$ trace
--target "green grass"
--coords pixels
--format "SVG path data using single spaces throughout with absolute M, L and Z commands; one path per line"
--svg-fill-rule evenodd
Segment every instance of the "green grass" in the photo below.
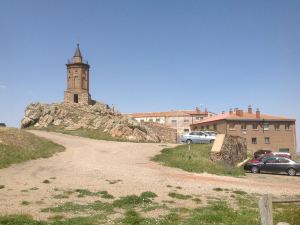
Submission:
M 219 191 L 217 192 L 223 191 L 223 189 L 218 187 L 217 188 L 213 188 L 214 191 Z
M 69 195 L 65 194 L 56 194 L 58 195 L 54 195 L 53 198 L 58 199 L 65 199 L 69 198 Z
M 142 193 L 141 192 L 140 196 L 134 195 L 130 195 L 122 197 L 116 200 L 112 203 L 114 207 L 126 209 L 130 210 L 136 207 L 143 208 L 145 208 L 144 209 L 148 207 L 153 203 L 153 199 L 157 197 L 157 195 L 153 192 L 147 191 Z
M 174 192 L 171 192 L 167 195 L 173 198 L 180 199 L 184 200 L 192 198 L 192 196 L 190 195 L 186 195 Z
M 239 195 L 246 195 L 247 193 L 247 192 L 239 190 L 235 190 L 233 191 L 232 192 Z
M 97 211 L 103 211 L 107 213 L 113 213 L 113 208 L 112 204 L 99 201 L 97 201 L 87 204 L 78 204 L 70 202 L 62 203 L 64 204 L 55 207 L 51 207 L 42 209 L 41 211 L 44 212 L 60 213 L 65 212 L 83 212 L 92 210 Z
M 113 199 L 114 197 L 114 196 L 110 194 L 106 191 L 103 191 L 93 192 L 87 189 L 76 189 L 75 192 L 79 193 L 77 197 L 94 196 L 99 196 L 106 199 Z
M 152 199 L 157 197 L 157 196 L 154 192 L 148 191 L 141 193 L 140 197 L 145 198 L 143 199 L 150 198 Z
M 139 225 L 145 221 L 145 218 L 144 218 L 138 213 L 134 210 L 128 210 L 130 211 L 126 211 L 125 216 L 121 221 L 123 224 L 138 225 Z
M 21 205 L 30 205 L 31 203 L 27 201 L 23 201 L 22 200 Z
M 188 150 L 188 145 L 180 145 L 174 148 L 167 148 L 162 150 L 161 153 L 153 157 L 152 160 L 159 162 L 164 165 L 167 166 L 179 168 L 190 172 L 201 173 L 206 172 L 212 174 L 234 176 L 241 176 L 245 175 L 245 174 L 242 168 L 233 168 L 223 165 L 219 163 L 212 162 L 210 159 L 210 153 L 212 145 L 210 144 L 192 144 L 190 150 Z
M 101 198 L 110 199 L 114 199 L 114 196 L 110 194 L 106 191 L 100 191 L 99 193 L 101 194 Z
M 51 157 L 55 153 L 63 151 L 64 147 L 48 140 L 37 136 L 23 130 L 12 128 L 0 128 L 0 140 L 3 140 L 0 144 L 0 168 L 5 168 L 12 164 L 19 163 L 34 159 Z
M 98 201 L 86 204 L 77 204 L 70 202 L 51 208 L 46 208 L 41 211 L 50 213 L 49 221 L 41 221 L 33 220 L 31 216 L 21 215 L 0 216 L 0 225 L 7 225 L 86 225 L 109 224 L 154 225 L 179 225 L 177 224 L 192 225 L 196 224 L 203 225 L 230 225 L 260 225 L 260 219 L 258 207 L 258 198 L 248 194 L 238 195 L 237 199 L 231 200 L 236 203 L 235 209 L 223 199 L 209 204 L 206 206 L 197 205 L 200 207 L 194 208 L 170 208 L 160 204 L 152 202 L 145 202 L 141 196 L 137 196 L 131 195 L 122 197 L 112 203 L 106 203 Z M 300 204 L 273 204 L 274 225 L 280 221 L 284 221 L 290 223 L 290 225 L 299 225 L 300 217 Z M 155 217 L 144 217 L 142 213 L 161 208 L 168 214 Z M 125 209 L 121 216 L 109 221 L 107 216 L 121 211 L 119 210 L 114 210 L 115 207 Z M 145 192 L 144 196 L 150 197 L 155 195 L 149 192 Z M 77 217 L 65 218 L 63 214 L 74 215 Z M 85 217 L 78 217 L 77 213 L 84 213 Z M 147 204 L 149 207 L 144 208 L 140 206 Z

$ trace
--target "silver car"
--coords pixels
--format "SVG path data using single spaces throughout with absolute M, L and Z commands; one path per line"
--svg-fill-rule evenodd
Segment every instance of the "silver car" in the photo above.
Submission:
M 195 143 L 212 143 L 215 139 L 217 137 L 210 135 L 206 134 L 205 132 L 199 131 L 194 131 L 189 133 L 188 133 L 181 136 L 180 141 L 188 144 Z

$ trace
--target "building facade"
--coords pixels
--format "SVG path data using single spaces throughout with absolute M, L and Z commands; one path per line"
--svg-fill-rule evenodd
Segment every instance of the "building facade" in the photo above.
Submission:
M 153 122 L 163 124 L 175 129 L 176 129 L 178 134 L 181 134 L 185 132 L 189 132 L 190 130 L 190 124 L 196 122 L 200 121 L 208 117 L 215 115 L 214 113 L 206 111 L 208 110 L 206 109 L 205 111 L 201 111 L 197 106 L 195 110 L 179 110 L 173 111 L 159 112 L 155 112 L 137 113 L 129 114 L 127 115 L 135 119 L 140 122 Z
M 91 96 L 89 92 L 89 69 L 90 67 L 88 63 L 84 61 L 80 51 L 79 44 L 77 44 L 77 47 L 74 55 L 72 59 L 66 64 L 67 70 L 67 89 L 64 93 L 64 103 L 73 104 L 85 104 L 87 105 L 92 104 Z
M 214 130 L 218 133 L 244 137 L 246 140 L 248 150 L 255 151 L 261 149 L 269 149 L 273 151 L 289 152 L 293 155 L 296 151 L 296 136 L 295 119 L 273 116 L 260 113 L 259 108 L 254 113 L 249 105 L 247 113 L 240 109 L 231 110 L 227 113 L 223 113 L 213 117 L 191 124 L 191 130 Z

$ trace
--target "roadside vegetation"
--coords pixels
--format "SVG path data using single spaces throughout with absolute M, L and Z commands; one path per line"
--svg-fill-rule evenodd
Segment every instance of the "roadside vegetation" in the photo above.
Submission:
M 157 155 L 152 158 L 153 161 L 159 162 L 163 165 L 173 167 L 180 168 L 189 172 L 201 173 L 206 172 L 211 174 L 222 175 L 237 176 L 241 176 L 245 175 L 245 174 L 242 168 L 232 168 L 225 165 L 216 163 L 211 161 L 209 157 L 210 157 L 210 153 L 212 146 L 211 144 L 191 144 L 190 151 L 188 145 L 180 145 L 174 148 L 167 148 L 162 150 L 160 154 Z
M 197 224 L 208 225 L 212 224 L 251 225 L 260 225 L 260 220 L 258 208 L 258 196 L 246 193 L 241 193 L 234 190 L 219 190 L 224 193 L 222 200 L 215 198 L 207 198 L 207 203 L 203 205 L 200 200 L 195 204 L 192 203 L 195 196 L 181 198 L 183 195 L 177 193 L 177 197 L 170 197 L 171 201 L 160 203 L 156 202 L 157 195 L 153 192 L 148 191 L 144 192 L 139 195 L 130 195 L 121 197 L 117 199 L 106 199 L 105 201 L 99 200 L 99 196 L 90 193 L 100 193 L 87 190 L 83 191 L 89 196 L 95 198 L 94 201 L 89 201 L 85 203 L 79 203 L 71 202 L 67 199 L 66 201 L 52 207 L 42 208 L 40 213 L 45 213 L 49 216 L 47 221 L 41 221 L 35 220 L 29 215 L 4 215 L 0 216 L 0 225 L 69 225 L 73 224 L 80 225 L 113 224 L 144 225 L 175 225 L 179 224 L 192 225 Z M 300 220 L 300 204 L 276 204 L 273 208 L 275 225 L 280 221 L 284 221 L 294 225 L 298 225 Z M 189 201 L 187 205 L 192 206 L 189 208 L 181 208 L 177 206 L 175 201 Z M 32 208 L 33 203 L 22 201 L 22 207 L 26 207 L 30 204 Z M 69 191 L 70 195 L 78 193 L 81 189 L 77 189 L 73 191 Z M 152 215 L 152 211 L 157 212 Z
M 34 159 L 51 157 L 55 153 L 63 151 L 64 147 L 48 140 L 40 137 L 35 136 L 35 135 L 20 129 L 12 128 L 0 128 L 0 168 L 4 168 L 10 165 L 15 163 L 19 163 L 30 160 Z

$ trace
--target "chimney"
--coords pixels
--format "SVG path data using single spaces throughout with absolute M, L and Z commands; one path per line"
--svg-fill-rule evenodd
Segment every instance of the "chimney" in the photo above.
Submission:
M 232 108 L 230 108 L 229 113 L 231 116 L 233 113 L 233 112 Z
M 222 111 L 222 114 L 225 114 L 225 111 Z
M 196 113 L 200 114 L 200 110 L 199 107 L 196 107 L 195 109 Z
M 256 118 L 260 118 L 260 112 L 259 108 L 257 108 L 256 113 Z
M 251 114 L 253 113 L 252 106 L 250 104 L 248 107 L 248 113 Z
M 208 114 L 208 111 L 206 107 L 205 110 L 205 114 Z
M 234 108 L 234 112 L 237 112 L 238 108 Z
M 243 110 L 241 109 L 237 109 L 236 111 L 236 115 L 240 117 L 243 117 Z

